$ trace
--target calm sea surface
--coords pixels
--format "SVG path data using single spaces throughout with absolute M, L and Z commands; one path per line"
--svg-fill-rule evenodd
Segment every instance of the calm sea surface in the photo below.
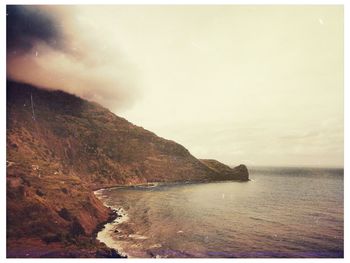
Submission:
M 153 187 L 129 187 L 98 190 L 97 195 L 108 205 L 119 210 L 124 215 L 114 223 L 107 225 L 105 229 L 98 234 L 98 238 L 132 257 L 343 257 L 343 169 L 254 168 L 250 170 L 250 182 L 225 182 L 198 184 L 160 185 Z

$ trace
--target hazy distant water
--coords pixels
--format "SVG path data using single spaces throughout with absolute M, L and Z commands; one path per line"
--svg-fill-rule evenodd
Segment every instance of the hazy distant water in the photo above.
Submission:
M 107 189 L 100 192 L 106 204 L 115 207 L 122 207 L 127 213 L 127 221 L 114 227 L 117 231 L 109 230 L 108 235 L 112 236 L 122 250 L 131 256 L 140 257 L 160 256 L 165 257 L 343 257 L 343 170 L 329 169 L 256 168 L 249 171 L 252 181 L 243 183 L 235 182 L 227 182 L 170 186 L 162 185 L 151 188 L 143 187 Z

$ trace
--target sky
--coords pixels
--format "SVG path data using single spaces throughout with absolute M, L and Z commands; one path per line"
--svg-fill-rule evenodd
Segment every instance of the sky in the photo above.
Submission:
M 61 89 L 98 102 L 120 116 L 165 138 L 173 140 L 183 145 L 196 157 L 216 159 L 230 165 L 245 164 L 249 166 L 318 166 L 343 167 L 343 76 L 343 8 L 338 6 L 115 6 L 73 6 L 7 7 L 7 74 L 9 78 L 48 88 Z

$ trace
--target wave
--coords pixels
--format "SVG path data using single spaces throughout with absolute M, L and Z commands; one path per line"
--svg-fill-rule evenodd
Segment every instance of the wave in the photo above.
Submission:
M 105 206 L 110 208 L 117 213 L 118 217 L 112 222 L 105 224 L 103 229 L 99 232 L 98 231 L 96 239 L 105 244 L 107 247 L 115 249 L 123 256 L 129 257 L 129 255 L 123 250 L 121 245 L 119 241 L 115 238 L 113 238 L 113 233 L 119 232 L 118 231 L 117 226 L 129 220 L 128 214 L 126 212 L 123 208 L 124 207 L 117 207 L 110 205 L 106 204 L 105 199 L 106 196 L 103 193 L 105 189 L 101 189 L 93 192 L 96 196 L 98 198 L 102 201 Z

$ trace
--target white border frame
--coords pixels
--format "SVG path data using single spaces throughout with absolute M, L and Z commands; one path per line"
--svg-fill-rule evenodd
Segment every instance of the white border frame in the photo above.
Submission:
M 0 97 L 2 101 L 0 105 L 1 109 L 1 118 L 0 123 L 1 127 L 0 164 L 2 179 L 0 191 L 2 195 L 1 204 L 1 214 L 0 221 L 2 233 L 1 240 L 1 255 L 0 260 L 10 260 L 13 262 L 20 262 L 24 259 L 6 259 L 6 163 L 6 88 L 5 90 L 6 81 L 6 5 L 11 4 L 34 4 L 53 5 L 57 4 L 64 5 L 86 4 L 107 5 L 117 4 L 132 5 L 144 4 L 181 5 L 195 4 L 218 5 L 222 4 L 255 5 L 344 5 L 344 211 L 344 259 L 317 259 L 318 262 L 344 261 L 349 258 L 349 228 L 346 223 L 349 219 L 349 169 L 350 159 L 349 152 L 350 141 L 345 135 L 350 133 L 349 124 L 349 79 L 346 73 L 349 68 L 349 51 L 345 48 L 349 46 L 349 16 L 349 7 L 350 1 L 341 0 L 335 0 L 331 1 L 327 0 L 296 0 L 292 1 L 288 0 L 257 1 L 249 0 L 244 1 L 240 0 L 165 0 L 128 0 L 102 0 L 98 1 L 94 0 L 87 0 L 83 1 L 79 0 L 51 0 L 22 1 L 16 0 L 5 0 L 0 4 L 1 24 L 1 56 L 2 60 L 1 65 L 1 80 L 4 85 L 0 90 Z M 214 259 L 157 259 L 157 261 L 164 261 L 169 262 L 191 260 L 191 262 L 212 262 Z M 270 262 L 276 259 L 235 259 L 236 262 L 250 262 L 254 261 L 265 262 Z M 139 262 L 152 260 L 154 259 L 118 259 L 123 262 L 128 261 Z M 50 261 L 62 262 L 62 260 L 69 262 L 84 259 L 50 259 Z M 301 259 L 277 259 L 278 260 L 287 260 L 290 262 L 298 261 Z M 99 259 L 99 262 L 110 262 L 110 259 Z M 215 259 L 216 262 L 227 261 L 231 259 Z M 29 262 L 37 262 L 38 259 L 25 259 Z M 313 263 L 316 259 L 302 259 Z M 95 259 L 86 259 L 90 261 Z

